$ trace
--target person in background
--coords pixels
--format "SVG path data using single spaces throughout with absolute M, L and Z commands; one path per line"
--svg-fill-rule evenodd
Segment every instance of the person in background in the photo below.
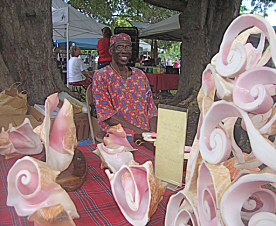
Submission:
M 87 88 L 91 83 L 92 81 L 92 77 L 89 72 L 88 72 L 85 70 L 86 68 L 83 61 L 79 56 L 81 54 L 81 50 L 78 46 L 74 45 L 75 46 L 71 46 L 70 51 L 71 57 L 69 61 L 69 78 L 68 78 L 70 86 L 71 85 L 83 85 Z
M 161 64 L 164 69 L 166 66 L 166 58 L 164 56 L 164 59 Z
M 91 51 L 88 51 L 87 55 L 85 57 L 85 63 L 90 63 L 91 59 Z
M 139 58 L 136 59 L 136 63 L 142 63 L 144 59 L 144 55 L 142 53 L 139 57 Z
M 158 66 L 161 66 L 161 57 L 158 55 L 156 62 L 157 67 Z
M 110 53 L 109 54 L 110 38 L 112 35 L 112 33 L 109 27 L 105 27 L 102 29 L 102 33 L 103 37 L 102 39 L 98 41 L 97 47 L 97 51 L 99 55 L 98 62 L 98 69 L 100 69 L 107 65 L 109 65 L 112 60 L 112 57 Z
M 59 52 L 60 56 L 60 61 L 66 61 L 66 50 L 60 50 L 60 54 Z
M 157 109 L 153 101 L 152 94 L 148 79 L 143 71 L 134 67 L 128 67 L 127 64 L 132 54 L 132 45 L 130 36 L 121 32 L 120 34 L 114 35 L 110 40 L 110 48 L 109 50 L 112 56 L 112 60 L 111 64 L 95 72 L 93 78 L 93 94 L 99 123 L 103 131 L 105 131 L 111 126 L 121 124 L 127 134 L 127 138 L 129 141 L 133 140 L 133 136 L 135 133 L 140 134 L 146 131 L 156 131 L 157 127 Z
M 55 43 L 53 41 L 53 51 L 52 49 L 53 55 L 55 62 L 59 61 L 59 55 L 58 57 L 59 53 L 59 50 Z
M 175 57 L 174 66 L 174 68 L 179 68 L 179 61 L 177 57 Z
M 169 56 L 168 59 L 166 63 L 166 66 L 173 66 L 172 63 L 171 59 L 170 58 Z

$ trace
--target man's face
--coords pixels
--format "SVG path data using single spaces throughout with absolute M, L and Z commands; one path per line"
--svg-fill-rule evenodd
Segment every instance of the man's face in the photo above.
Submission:
M 126 65 L 131 57 L 132 51 L 131 49 L 132 45 L 130 42 L 126 41 L 118 41 L 120 42 L 116 42 L 110 49 L 110 52 L 114 61 L 118 64 L 121 65 Z

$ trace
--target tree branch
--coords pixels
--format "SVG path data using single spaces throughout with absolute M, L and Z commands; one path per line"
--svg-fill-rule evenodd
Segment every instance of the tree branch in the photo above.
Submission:
M 168 9 L 177 11 L 182 12 L 184 11 L 188 3 L 188 0 L 166 0 L 168 1 L 160 0 L 143 0 L 143 1 L 152 5 Z

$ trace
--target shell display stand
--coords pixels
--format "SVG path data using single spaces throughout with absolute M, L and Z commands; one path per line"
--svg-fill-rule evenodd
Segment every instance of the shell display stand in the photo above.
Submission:
M 61 187 L 65 189 L 67 192 L 74 191 L 81 187 L 85 180 L 87 171 L 87 165 L 85 157 L 82 152 L 78 149 L 75 149 L 75 152 L 72 161 L 66 170 L 62 171 L 58 176 L 56 180 L 57 183 L 61 185 Z M 44 161 L 45 161 L 45 155 L 44 155 L 39 158 L 39 160 Z

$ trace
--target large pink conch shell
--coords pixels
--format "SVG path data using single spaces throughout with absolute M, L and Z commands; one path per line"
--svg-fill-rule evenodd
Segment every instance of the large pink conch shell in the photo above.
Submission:
M 58 97 L 57 93 L 51 95 L 46 99 L 45 104 L 45 117 L 42 125 L 35 129 L 36 133 L 40 135 L 40 137 L 44 143 L 46 151 L 46 161 L 52 169 L 62 171 L 68 167 L 72 160 L 74 153 L 74 151 L 77 145 L 76 129 L 74 121 L 73 108 L 67 99 L 64 99 L 64 102 L 55 119 L 52 130 L 52 131 L 50 136 L 50 116 L 53 111 L 56 107 L 58 103 Z
M 46 142 L 49 142 L 50 127 L 51 122 L 50 121 L 50 116 L 54 110 L 57 106 L 59 102 L 58 95 L 58 93 L 51 94 L 53 95 L 48 96 L 45 102 L 45 117 L 41 125 L 37 126 L 34 130 L 35 133 L 39 136 L 41 140 L 44 144 L 44 146 Z
M 0 134 L 0 154 L 5 155 L 7 160 L 8 159 L 14 157 L 19 157 L 23 155 L 32 155 L 39 154 L 42 150 L 43 147 L 41 142 L 39 138 L 33 131 L 33 129 L 28 118 L 25 118 L 24 122 L 20 125 L 16 127 L 12 127 L 11 124 L 8 130 L 4 132 L 4 128 L 2 128 L 2 132 Z
M 121 124 L 117 124 L 119 125 L 112 126 L 107 130 L 108 136 L 106 137 L 104 137 L 104 141 L 105 145 L 107 145 L 113 143 L 121 145 L 125 147 L 127 151 L 131 151 L 135 150 L 130 144 L 126 137 L 126 134 Z
M 110 180 L 112 192 L 115 199 L 121 211 L 125 217 L 131 224 L 139 226 L 140 225 L 146 225 L 150 217 L 155 211 L 159 203 L 162 198 L 166 188 L 166 185 L 155 177 L 153 170 L 152 162 L 148 161 L 142 165 L 122 166 L 119 171 L 114 174 L 110 174 L 109 170 L 105 170 Z
M 104 169 L 108 168 L 109 169 L 114 173 L 118 171 L 123 165 L 129 165 L 138 164 L 133 160 L 133 156 L 132 153 L 125 150 L 125 147 L 117 144 L 112 143 L 106 146 L 102 143 L 98 144 L 97 145 L 97 149 L 93 152 L 96 154 L 101 158 L 101 168 Z
M 46 155 L 46 162 L 50 164 L 51 168 L 62 171 L 68 167 L 72 160 L 77 143 L 76 129 L 74 121 L 73 108 L 67 99 L 65 99 L 62 107 L 59 111 L 54 122 L 53 127 L 51 134 L 49 138 L 49 150 Z
M 67 193 L 60 185 L 55 182 L 57 175 L 61 172 L 50 169 L 48 164 L 28 156 L 26 156 L 21 159 L 17 160 L 10 170 L 7 177 L 8 189 L 7 206 L 14 206 L 16 211 L 19 216 L 28 216 L 36 211 L 41 208 L 46 207 L 52 206 L 60 203 L 72 218 L 78 218 L 79 216 L 76 209 L 74 204 Z
M 66 212 L 61 204 L 57 204 L 57 205 L 42 208 L 38 210 L 28 217 L 29 222 L 34 222 L 34 226 L 75 226 L 74 222 L 68 213 L 69 212 Z

